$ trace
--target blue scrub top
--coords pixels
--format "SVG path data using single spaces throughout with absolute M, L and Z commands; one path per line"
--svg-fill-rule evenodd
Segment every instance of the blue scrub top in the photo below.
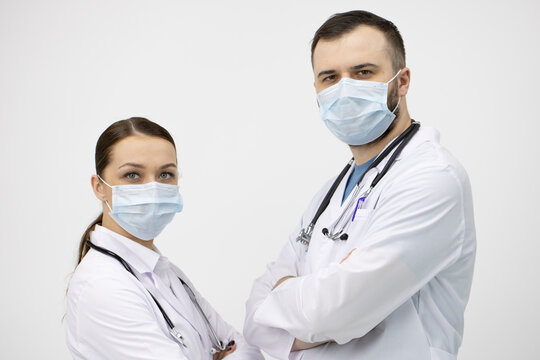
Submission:
M 342 204 L 354 188 L 355 186 L 361 178 L 368 168 L 373 162 L 375 160 L 376 156 L 361 165 L 355 165 L 355 166 L 348 179 L 343 196 L 342 200 Z

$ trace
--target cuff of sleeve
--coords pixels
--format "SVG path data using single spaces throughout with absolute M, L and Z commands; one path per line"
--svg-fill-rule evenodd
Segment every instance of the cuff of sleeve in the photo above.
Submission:
M 290 352 L 288 360 L 299 360 L 303 357 L 302 356 L 303 351 L 296 351 L 294 352 Z
M 256 343 L 259 348 L 268 354 L 273 358 L 281 360 L 288 360 L 290 355 L 293 344 L 296 338 L 290 334 L 282 329 L 271 328 L 266 331 L 265 330 L 264 335 L 260 332 L 259 336 L 264 336 L 264 338 L 257 339 Z M 237 358 L 243 360 L 248 358 Z M 251 360 L 254 358 L 250 357 L 249 360 Z
M 300 278 L 292 278 L 287 280 L 269 294 L 254 314 L 253 320 L 259 325 L 283 329 L 290 333 L 292 336 L 304 341 L 307 341 L 300 337 L 307 327 L 307 320 L 302 310 L 298 289 L 300 289 L 304 280 L 301 276 Z
M 272 277 L 274 284 L 278 281 L 284 277 L 289 276 L 295 276 L 296 272 L 288 266 L 284 265 L 281 265 L 274 263 L 267 267 L 268 272 L 269 272 Z

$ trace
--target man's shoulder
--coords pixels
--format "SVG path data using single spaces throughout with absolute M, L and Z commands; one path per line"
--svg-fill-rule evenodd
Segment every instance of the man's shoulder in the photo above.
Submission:
M 402 175 L 407 176 L 422 176 L 438 174 L 440 176 L 453 176 L 461 183 L 468 182 L 467 172 L 457 158 L 439 142 L 439 132 L 430 126 L 423 126 L 418 134 L 418 138 L 413 140 L 403 153 L 399 161 L 402 163 L 400 167 Z

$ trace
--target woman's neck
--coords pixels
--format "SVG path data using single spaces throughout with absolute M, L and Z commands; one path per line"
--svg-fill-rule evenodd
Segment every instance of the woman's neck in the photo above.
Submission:
M 150 249 L 150 250 L 154 250 L 153 239 L 149 240 L 142 240 L 130 234 L 117 224 L 111 217 L 104 213 L 103 217 L 102 226 L 106 228 L 135 242 Z

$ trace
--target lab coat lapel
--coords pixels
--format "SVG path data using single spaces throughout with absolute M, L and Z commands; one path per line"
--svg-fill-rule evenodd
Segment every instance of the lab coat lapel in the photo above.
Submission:
M 339 216 L 342 206 L 341 202 L 345 189 L 348 179 L 353 171 L 355 164 L 353 164 L 338 186 L 332 197 L 328 207 L 328 212 L 331 219 L 335 219 Z M 347 201 L 343 202 L 343 206 L 347 203 L 345 202 Z
M 183 286 L 179 283 L 173 283 L 174 279 L 170 279 L 171 283 L 171 287 L 176 288 L 173 293 L 173 290 L 164 284 L 158 276 L 154 276 L 157 286 L 154 291 L 159 291 L 160 294 L 174 310 L 174 311 L 188 322 L 196 331 L 200 333 L 196 325 L 196 322 L 194 318 L 194 307 L 189 298 L 187 294 L 181 292 L 181 289 L 178 289 L 179 286 Z
M 112 234 L 111 230 L 103 229 L 100 231 L 92 233 L 92 242 L 115 253 L 124 259 L 131 267 L 136 276 L 150 293 L 157 297 L 161 304 L 161 297 L 165 300 L 176 313 L 186 321 L 200 334 L 200 326 L 197 326 L 197 322 L 194 318 L 194 306 L 191 302 L 187 293 L 184 300 L 181 296 L 177 298 L 172 291 L 154 272 L 129 249 L 129 243 L 125 243 L 119 235 Z M 171 269 L 176 273 L 177 269 L 174 265 L 170 264 Z M 170 310 L 166 309 L 167 314 Z
M 329 207 L 329 218 L 332 224 L 336 221 L 341 214 L 347 205 L 354 193 L 354 188 L 351 192 L 343 202 L 342 201 L 343 196 L 347 182 L 349 177 L 352 172 L 352 166 L 351 168 L 339 185 L 330 202 Z M 367 190 L 368 186 L 374 178 L 378 172 L 378 167 L 373 169 L 372 169 L 365 175 L 361 185 L 362 188 L 360 194 L 361 194 Z
M 339 185 L 331 200 L 329 205 L 330 211 L 330 216 L 332 221 L 336 220 L 347 205 L 350 198 L 354 192 L 354 189 L 342 203 L 343 195 L 347 181 L 354 168 L 354 163 L 353 165 Z M 415 134 L 409 143 L 398 156 L 394 161 L 399 161 L 403 156 L 427 139 L 432 138 L 438 139 L 438 134 L 435 129 L 428 127 L 420 127 L 419 131 Z M 383 159 L 376 167 L 372 169 L 365 175 L 361 185 L 362 188 L 359 194 L 363 194 L 368 188 L 374 178 L 385 166 L 395 150 L 395 148 L 390 154 Z M 396 139 L 394 139 L 383 148 L 379 154 L 379 155 L 391 145 Z
M 204 344 L 208 339 L 208 332 L 204 320 L 198 310 L 197 305 L 193 302 L 189 296 L 188 290 L 185 290 L 185 294 L 193 311 L 191 312 L 192 316 L 190 322 L 199 334 Z M 175 273 L 176 277 L 184 281 L 194 293 L 197 299 L 197 293 L 193 285 L 186 276 L 178 267 L 171 263 L 171 270 Z M 182 286 L 180 281 L 177 283 Z

